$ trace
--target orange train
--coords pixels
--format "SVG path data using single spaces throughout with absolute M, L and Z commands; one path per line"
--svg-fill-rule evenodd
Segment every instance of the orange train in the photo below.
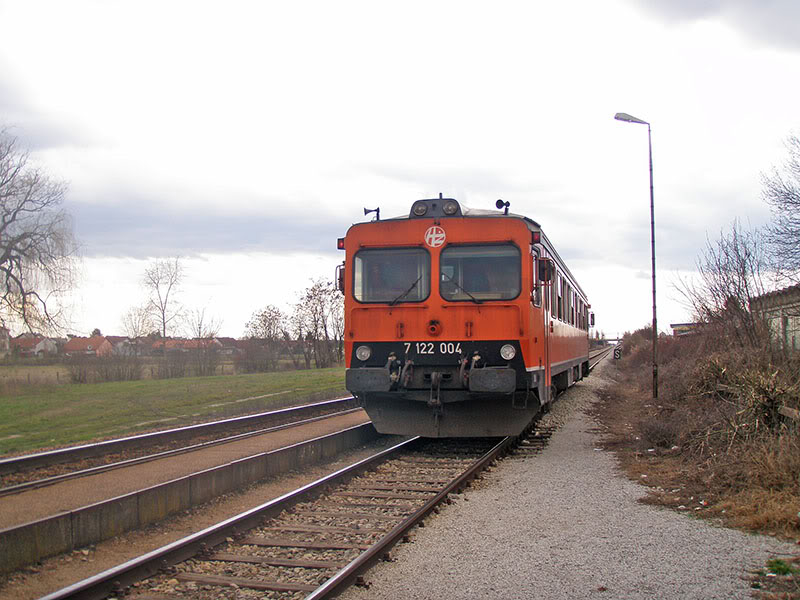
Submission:
M 542 408 L 555 399 L 555 395 L 589 373 L 588 331 L 594 320 L 585 294 L 535 220 L 508 212 L 508 203 L 497 202 L 498 210 L 475 210 L 442 196 L 413 202 L 409 216 L 354 224 L 337 244 L 346 254 L 337 278 L 345 297 L 345 331 L 346 387 L 360 400 L 379 432 L 434 437 L 502 436 L 519 434 Z

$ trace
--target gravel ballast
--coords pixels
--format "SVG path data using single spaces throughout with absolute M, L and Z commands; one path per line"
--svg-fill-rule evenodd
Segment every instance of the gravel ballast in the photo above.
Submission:
M 795 545 L 714 525 L 689 515 L 636 502 L 646 494 L 646 488 L 628 480 L 619 472 L 613 454 L 599 449 L 597 425 L 585 412 L 596 399 L 596 390 L 606 384 L 601 364 L 590 377 L 563 394 L 541 424 L 561 426 L 542 453 L 536 456 L 507 458 L 438 515 L 428 519 L 424 528 L 416 529 L 411 543 L 398 545 L 392 552 L 394 561 L 377 565 L 364 575 L 370 588 L 351 587 L 340 597 L 347 600 L 396 598 L 421 599 L 533 598 L 686 599 L 714 599 L 751 598 L 746 571 L 763 566 L 768 558 L 796 552 Z

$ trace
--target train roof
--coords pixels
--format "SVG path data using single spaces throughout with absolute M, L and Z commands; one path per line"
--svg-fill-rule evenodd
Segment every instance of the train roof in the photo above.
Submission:
M 530 229 L 540 230 L 541 226 L 537 222 L 523 215 L 508 212 L 507 205 L 498 200 L 498 209 L 502 204 L 506 210 L 494 210 L 471 208 L 463 205 L 453 198 L 443 198 L 440 194 L 440 198 L 418 200 L 413 203 L 408 215 L 402 215 L 383 220 L 407 220 L 421 218 L 447 218 L 451 217 L 486 218 L 515 218 L 525 221 Z

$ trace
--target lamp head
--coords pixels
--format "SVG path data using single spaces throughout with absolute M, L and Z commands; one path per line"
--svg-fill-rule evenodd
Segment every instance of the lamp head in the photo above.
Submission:
M 649 125 L 649 123 L 645 121 L 632 116 L 626 113 L 616 113 L 614 118 L 617 120 L 622 121 L 641 124 L 645 124 Z

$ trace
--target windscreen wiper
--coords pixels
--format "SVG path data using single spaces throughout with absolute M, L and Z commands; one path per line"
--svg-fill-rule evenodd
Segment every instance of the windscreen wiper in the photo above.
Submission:
M 468 291 L 464 288 L 453 278 L 446 274 L 447 273 L 442 272 L 442 274 L 448 281 L 452 282 L 455 286 L 466 294 L 471 299 L 478 304 L 482 303 L 482 301 L 474 296 Z
M 414 283 L 405 291 L 389 303 L 390 305 L 394 305 L 408 295 L 416 286 L 422 278 L 421 274 Z

